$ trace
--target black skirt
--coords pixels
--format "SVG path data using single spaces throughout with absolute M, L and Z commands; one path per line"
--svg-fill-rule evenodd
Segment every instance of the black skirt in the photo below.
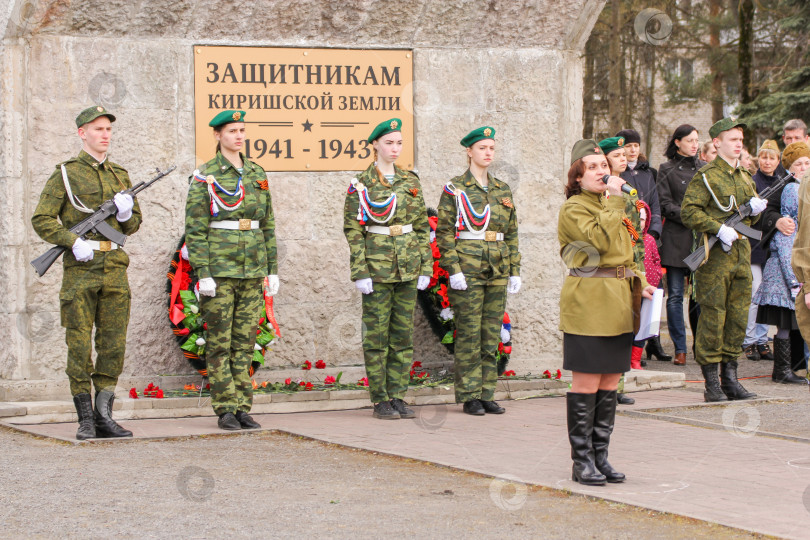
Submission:
M 757 309 L 756 323 L 775 326 L 779 329 L 794 330 L 799 330 L 798 324 L 795 315 L 795 311 L 791 309 L 772 305 L 760 305 Z
M 587 336 L 564 333 L 563 352 L 564 359 L 563 368 L 572 371 L 585 373 L 604 374 L 623 373 L 630 370 L 631 351 L 633 340 L 633 334 L 629 333 L 613 336 Z

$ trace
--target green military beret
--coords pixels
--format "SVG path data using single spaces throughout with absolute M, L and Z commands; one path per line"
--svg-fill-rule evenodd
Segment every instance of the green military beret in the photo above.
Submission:
M 386 134 L 397 131 L 401 131 L 402 121 L 396 117 L 388 120 L 384 121 L 377 125 L 369 136 L 367 140 L 370 143 Z
M 466 148 L 468 148 L 478 141 L 486 139 L 494 139 L 495 129 L 488 126 L 483 126 L 472 131 L 465 136 L 459 143 Z
M 738 127 L 744 128 L 747 127 L 745 123 L 739 121 L 733 117 L 727 117 L 722 119 L 717 122 L 710 128 L 709 133 L 710 137 L 713 139 L 719 136 L 720 133 L 727 131 L 733 128 Z
M 584 157 L 594 155 L 603 155 L 602 150 L 596 141 L 592 139 L 583 139 L 574 144 L 571 156 L 570 163 L 572 166 L 575 162 Z
M 602 140 L 598 144 L 604 154 L 608 154 L 613 151 L 620 148 L 624 148 L 625 141 L 624 137 L 611 137 Z
M 115 116 L 107 111 L 103 106 L 92 106 L 80 112 L 75 121 L 78 128 L 96 119 L 101 116 L 107 116 L 112 123 L 116 120 Z
M 239 122 L 243 122 L 246 115 L 245 111 L 235 110 L 226 110 L 219 113 L 209 122 L 209 126 L 214 128 L 228 123 Z

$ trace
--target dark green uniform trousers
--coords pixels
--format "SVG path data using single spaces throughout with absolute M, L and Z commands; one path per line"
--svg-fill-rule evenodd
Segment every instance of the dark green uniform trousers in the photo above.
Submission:
M 417 280 L 392 283 L 373 282 L 373 292 L 362 297 L 363 346 L 365 365 L 369 384 L 370 398 L 374 404 L 397 398 L 402 399 L 408 388 L 410 368 L 413 360 L 413 318 L 417 292 L 416 286 Z
M 60 296 L 61 322 L 66 331 L 66 342 L 68 350 L 66 373 L 68 377 L 72 395 L 91 392 L 94 385 L 96 393 L 102 390 L 114 391 L 123 368 L 126 343 L 126 334 L 130 311 L 130 291 L 125 267 L 108 270 L 97 267 L 90 269 L 80 266 L 70 266 L 65 268 Z M 92 335 L 94 323 L 96 328 L 95 338 L 96 360 L 95 367 L 92 361 Z M 95 257 L 103 257 L 101 253 L 96 253 Z
M 718 244 L 710 250 L 710 258 L 696 271 L 695 278 L 696 299 L 701 308 L 696 337 L 695 351 L 697 363 L 701 365 L 725 362 L 737 359 L 742 349 L 751 298 L 752 277 L 750 269 L 750 252 L 745 238 L 734 242 L 729 253 L 723 253 Z
M 475 399 L 493 401 L 497 380 L 497 352 L 506 300 L 506 286 L 469 282 L 466 291 L 449 289 L 449 298 L 453 308 L 456 327 L 456 335 L 454 343 L 455 398 L 457 403 L 463 403 Z
M 262 284 L 263 278 L 253 278 L 247 279 L 214 277 L 216 284 L 216 297 L 200 296 L 200 305 L 202 317 L 208 328 L 208 338 L 205 348 L 205 352 L 212 404 L 215 413 L 219 415 L 229 412 L 234 413 L 238 411 L 249 412 L 252 405 L 252 383 L 249 371 L 252 361 L 258 323 L 262 313 L 263 299 Z

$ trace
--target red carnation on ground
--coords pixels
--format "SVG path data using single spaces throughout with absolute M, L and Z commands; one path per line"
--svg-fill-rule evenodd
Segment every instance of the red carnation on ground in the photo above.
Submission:
M 503 374 L 504 377 L 512 377 L 516 376 L 516 374 L 514 370 L 507 370 L 509 371 L 505 371 Z
M 286 384 L 284 385 L 288 385 L 292 384 L 292 382 L 291 378 L 287 378 L 288 379 L 285 379 L 284 383 Z
M 299 384 L 299 386 L 304 386 L 307 384 L 303 381 L 302 380 Z
M 322 360 L 318 360 L 315 365 L 316 369 L 324 369 L 326 366 L 325 362 Z
M 302 370 L 310 370 L 312 369 L 312 365 L 310 361 L 308 360 L 304 362 L 304 363 L 301 367 Z
M 326 378 L 325 376 L 324 383 L 326 385 L 331 385 L 335 383 L 336 381 L 335 377 L 333 376 L 327 376 Z
M 552 378 L 551 372 L 549 370 L 545 370 L 543 373 L 544 378 Z
M 422 362 L 420 361 L 414 361 L 412 365 L 412 368 L 421 368 L 422 366 Z
M 368 379 L 367 377 L 363 377 L 365 378 L 361 378 L 358 382 L 358 385 L 366 387 L 368 387 L 369 383 L 368 384 Z
M 503 347 L 503 353 L 508 355 L 511 354 L 512 350 L 512 346 L 510 345 Z
M 158 388 L 155 397 L 159 399 L 160 399 L 164 398 L 164 394 L 162 389 Z
M 560 379 L 562 375 L 561 371 L 559 368 L 556 372 L 555 380 L 556 379 Z
M 310 382 L 307 382 L 305 386 L 305 390 L 307 391 L 312 390 L 313 386 L 314 385 Z
M 129 397 L 133 399 L 138 399 L 139 397 L 136 388 L 131 388 L 129 392 Z

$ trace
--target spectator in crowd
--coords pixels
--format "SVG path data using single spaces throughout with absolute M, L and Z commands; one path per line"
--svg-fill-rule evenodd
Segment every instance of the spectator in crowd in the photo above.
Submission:
M 774 340 L 774 363 L 772 378 L 775 382 L 786 383 L 806 384 L 806 380 L 794 374 L 793 369 L 804 369 L 804 341 L 796 338 L 791 339 L 790 333 L 798 331 L 799 327 L 795 315 L 795 299 L 803 286 L 797 279 L 791 266 L 791 254 L 795 238 L 795 226 L 790 234 L 776 233 L 770 241 L 771 256 L 765 265 L 761 284 L 752 301 L 758 305 L 757 322 L 777 326 L 778 330 Z M 783 165 L 799 179 L 810 167 L 810 147 L 804 142 L 796 142 L 787 146 L 783 154 Z M 799 183 L 793 182 L 783 187 L 781 199 L 781 212 L 783 216 L 790 216 L 795 222 L 798 214 L 798 197 Z
M 741 154 L 740 161 L 742 166 L 751 173 L 752 177 L 756 173 L 757 167 L 754 163 L 754 161 L 748 151 L 744 149 Z
M 791 119 L 784 125 L 782 138 L 786 147 L 795 142 L 805 142 L 810 144 L 810 136 L 808 136 L 807 127 L 805 123 L 800 119 Z
M 692 252 L 693 238 L 692 233 L 681 221 L 681 204 L 688 185 L 692 178 L 705 163 L 697 157 L 699 147 L 698 130 L 687 123 L 678 127 L 670 138 L 665 154 L 669 160 L 660 166 L 657 182 L 658 192 L 662 215 L 664 221 L 661 238 L 662 243 L 660 257 L 667 276 L 667 323 L 670 337 L 675 345 L 675 365 L 686 365 L 686 338 L 683 305 L 685 283 L 689 277 L 689 270 L 683 259 Z M 694 336 L 699 307 L 690 303 L 690 324 Z
M 716 149 L 713 144 L 711 139 L 702 144 L 700 151 L 700 160 L 706 163 L 712 162 L 717 155 Z
M 749 239 L 751 250 L 752 291 L 754 296 L 761 285 L 763 268 L 769 254 L 768 243 L 774 231 L 779 231 L 787 235 L 792 235 L 795 227 L 794 220 L 789 216 L 781 214 L 781 192 L 768 198 L 768 205 L 756 227 L 763 231 L 763 239 L 759 241 Z M 743 347 L 746 357 L 750 360 L 773 360 L 773 355 L 768 345 L 768 325 L 756 323 L 758 304 L 752 301 L 749 311 L 748 322 Z M 784 175 L 786 171 L 781 167 L 779 150 L 775 140 L 765 140 L 758 152 L 759 170 L 752 176 L 756 184 L 756 191 L 760 192 L 773 184 L 776 179 Z

